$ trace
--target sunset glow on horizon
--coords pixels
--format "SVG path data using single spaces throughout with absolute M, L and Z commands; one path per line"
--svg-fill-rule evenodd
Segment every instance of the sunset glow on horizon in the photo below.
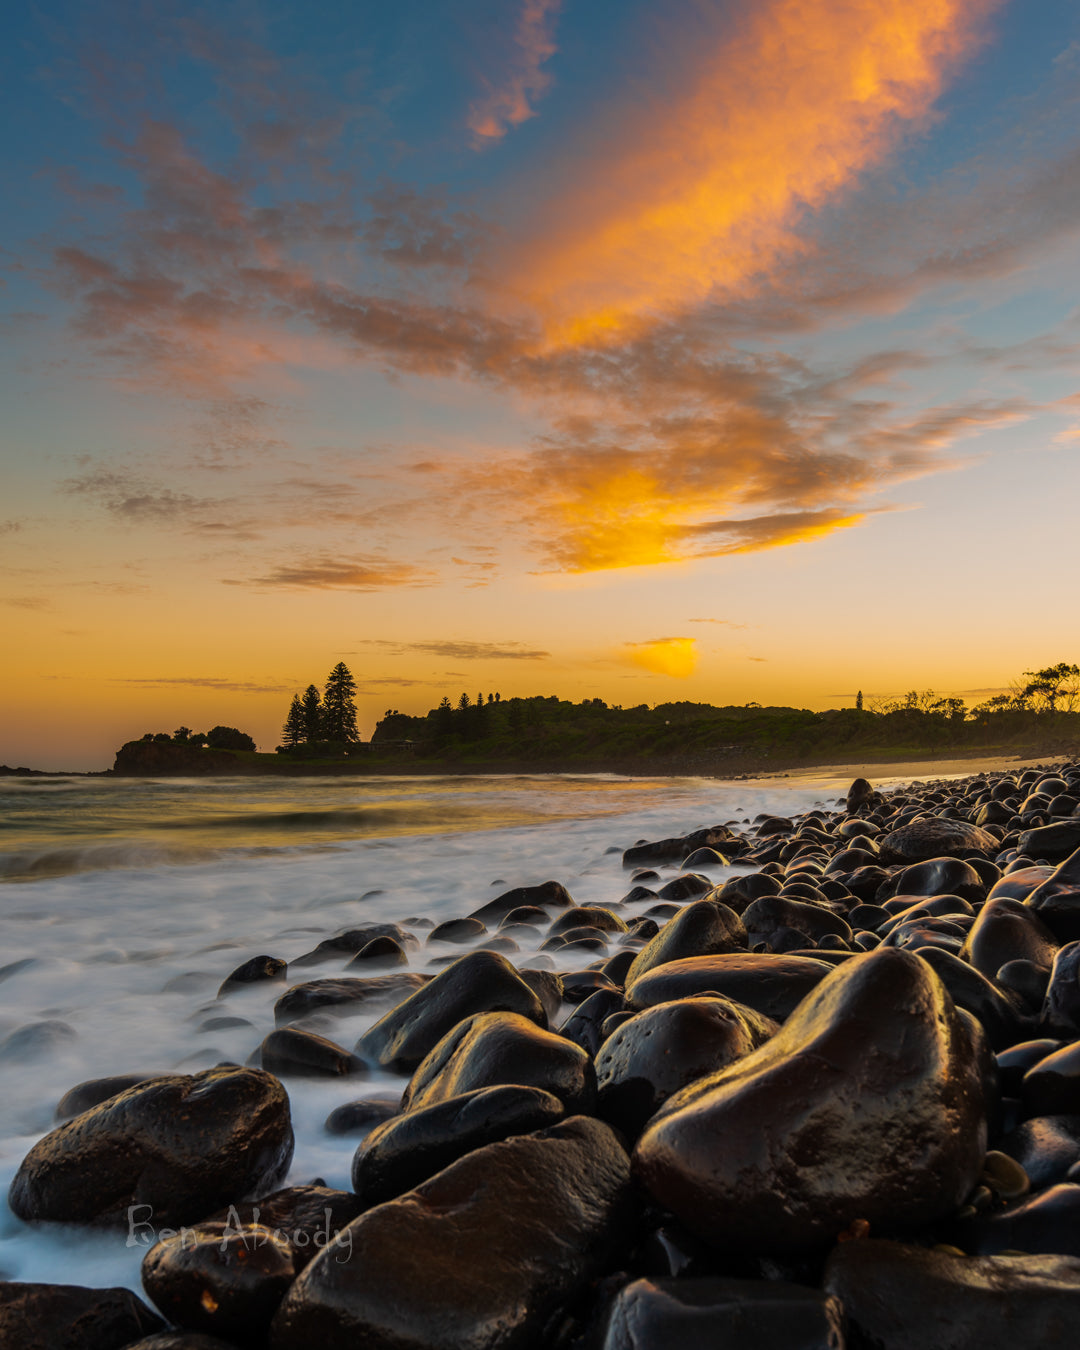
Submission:
M 625 706 L 681 700 L 833 707 L 920 687 L 979 700 L 1031 667 L 1080 659 L 1080 615 L 1071 600 L 1080 481 L 1080 12 L 1059 0 L 765 0 L 761 3 L 519 0 L 305 9 L 289 4 L 142 7 L 126 0 L 54 1 L 6 20 L 7 210 L 0 248 L 4 485 L 0 516 L 4 642 L 0 764 L 105 769 L 120 742 L 154 731 L 236 724 L 273 750 L 292 696 L 343 659 L 356 676 L 363 738 L 387 707 L 419 713 L 463 692 L 601 699 Z

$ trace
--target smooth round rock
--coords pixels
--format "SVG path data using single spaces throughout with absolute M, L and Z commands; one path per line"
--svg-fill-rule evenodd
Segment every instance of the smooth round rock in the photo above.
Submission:
M 997 850 L 998 840 L 985 830 L 963 821 L 946 819 L 936 816 L 925 816 L 884 836 L 880 841 L 882 861 L 887 864 L 908 864 L 928 861 L 945 855 L 956 856 L 971 852 L 991 853 Z
M 638 1010 L 683 998 L 708 993 L 719 994 L 777 1021 L 785 1020 L 813 988 L 832 971 L 832 966 L 823 960 L 787 955 L 767 955 L 739 952 L 714 956 L 692 957 L 669 962 L 655 968 L 627 985 L 626 998 L 630 1006 Z
M 414 1188 L 473 1150 L 516 1135 L 524 1134 L 556 1124 L 566 1114 L 564 1104 L 550 1092 L 514 1084 L 473 1090 L 400 1115 L 375 1129 L 358 1149 L 352 1163 L 352 1188 L 366 1208 L 388 1201 Z
M 409 1112 L 477 1089 L 511 1084 L 539 1088 L 556 1096 L 569 1111 L 590 1110 L 595 1102 L 595 1071 L 590 1057 L 581 1047 L 563 1037 L 543 1029 L 517 1013 L 478 1013 L 455 1026 L 421 1062 L 405 1090 L 402 1107 Z
M 550 1320 L 583 1293 L 595 1276 L 610 1269 L 632 1225 L 628 1159 L 608 1126 L 586 1117 L 575 1117 L 546 1130 L 492 1144 L 472 1152 L 409 1193 L 369 1210 L 346 1229 L 341 1243 L 317 1256 L 293 1285 L 274 1320 L 271 1350 L 355 1350 L 361 1346 L 403 1350 L 496 1350 L 547 1345 Z
M 804 1286 L 773 1281 L 714 1278 L 638 1279 L 625 1286 L 614 1300 L 599 1350 L 737 1350 L 844 1350 L 843 1311 L 838 1299 Z
M 0 1345 L 6 1350 L 118 1350 L 164 1326 L 163 1321 L 131 1291 L 123 1288 L 90 1288 L 59 1284 L 0 1281 Z
M 734 911 L 713 897 L 688 904 L 664 925 L 637 955 L 625 976 L 627 987 L 650 970 L 678 959 L 747 950 L 747 934 L 743 922 Z
M 1000 1148 L 1020 1165 L 1028 1175 L 1033 1190 L 1040 1191 L 1066 1180 L 1072 1168 L 1080 1162 L 1080 1115 L 1033 1117 L 1021 1123 L 1001 1141 Z
M 727 998 L 704 996 L 657 1005 L 623 1022 L 603 1044 L 596 1058 L 599 1115 L 630 1138 L 636 1138 L 647 1121 L 671 1095 L 705 1075 L 730 1064 L 752 1052 L 778 1030 L 778 1024 Z
M 317 1011 L 335 1015 L 347 1016 L 360 1011 L 373 1012 L 397 1005 L 408 995 L 424 987 L 434 977 L 420 972 L 401 972 L 376 976 L 324 978 L 299 984 L 286 991 L 275 1003 L 274 1012 L 277 1025 L 284 1025 Z
M 825 1275 L 825 1289 L 843 1304 L 851 1345 L 882 1350 L 1037 1350 L 1065 1350 L 1073 1345 L 1080 1312 L 1080 1261 L 1068 1256 L 1043 1257 L 1024 1255 L 974 1257 L 872 1239 L 843 1243 L 830 1255 Z
M 55 1115 L 56 1121 L 65 1121 L 90 1109 L 130 1088 L 147 1081 L 153 1075 L 120 1075 L 111 1077 L 89 1080 L 76 1085 L 65 1094 L 57 1105 Z
M 497 1009 L 515 1013 L 543 1025 L 547 1018 L 540 1000 L 502 954 L 478 951 L 460 958 L 386 1014 L 358 1041 L 355 1050 L 364 1059 L 396 1072 L 412 1072 L 447 1033 L 472 1014 Z
M 969 1026 L 923 959 L 891 947 L 845 960 L 812 992 L 776 1035 L 753 1054 L 675 1094 L 648 1125 L 634 1152 L 635 1171 L 654 1199 L 710 1244 L 725 1252 L 802 1253 L 832 1241 L 856 1220 L 867 1220 L 875 1231 L 908 1232 L 958 1209 L 980 1173 L 987 1137 L 981 1057 Z
M 279 1028 L 269 1034 L 262 1042 L 259 1053 L 262 1068 L 281 1077 L 332 1078 L 367 1075 L 363 1061 L 331 1040 L 311 1032 L 292 1028 Z
M 152 1246 L 142 1264 L 142 1283 L 149 1297 L 170 1322 L 191 1330 L 217 1335 L 247 1348 L 263 1344 L 271 1319 L 295 1276 L 291 1245 L 286 1238 L 261 1225 L 244 1226 L 206 1222 L 183 1231 Z
M 55 1129 L 31 1148 L 12 1181 L 8 1200 L 15 1214 L 24 1220 L 129 1225 L 133 1206 L 136 1219 L 149 1220 L 148 1209 L 158 1227 L 194 1222 L 232 1200 L 275 1184 L 286 1172 L 292 1156 L 293 1141 L 288 1098 L 280 1081 L 269 1073 L 253 1068 L 214 1068 L 191 1076 L 173 1075 L 152 1079 L 98 1105 Z
M 324 1123 L 324 1130 L 329 1134 L 340 1136 L 365 1132 L 397 1115 L 401 1110 L 400 1094 L 378 1094 L 341 1105 L 330 1112 Z

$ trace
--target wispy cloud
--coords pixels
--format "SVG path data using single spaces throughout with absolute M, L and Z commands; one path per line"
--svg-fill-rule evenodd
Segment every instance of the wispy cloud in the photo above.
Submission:
M 238 680 L 222 677 L 127 677 L 115 679 L 115 683 L 153 687 L 167 687 L 180 686 L 202 688 L 218 692 L 251 693 L 279 693 L 289 691 L 293 686 L 285 682 L 247 681 Z
M 428 571 L 410 564 L 373 556 L 355 556 L 351 558 L 320 557 L 303 562 L 282 564 L 263 575 L 244 581 L 228 579 L 225 584 L 314 590 L 376 591 L 396 587 L 411 587 L 431 584 L 432 574 Z
M 498 141 L 511 129 L 535 115 L 534 103 L 550 86 L 551 77 L 543 68 L 545 62 L 558 51 L 554 39 L 555 24 L 562 0 L 521 0 L 512 51 L 502 76 L 486 81 L 486 93 L 470 109 L 467 122 L 477 148 Z
M 524 660 L 531 661 L 547 659 L 551 655 L 548 651 L 532 648 L 523 643 L 515 642 L 485 642 L 450 640 L 435 640 L 411 642 L 397 642 L 381 639 L 365 639 L 365 645 L 379 647 L 398 655 L 415 652 L 443 657 L 454 660 Z

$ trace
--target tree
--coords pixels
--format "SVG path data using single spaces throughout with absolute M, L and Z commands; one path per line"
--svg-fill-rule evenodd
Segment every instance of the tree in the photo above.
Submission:
M 316 743 L 324 739 L 324 719 L 320 692 L 314 684 L 310 684 L 302 696 L 301 703 L 303 718 L 303 739 L 305 743 Z
M 250 736 L 235 728 L 222 726 L 216 726 L 208 730 L 206 744 L 213 749 L 240 751 L 255 751 L 256 745 L 254 741 Z
M 860 712 L 864 710 L 863 693 L 860 688 L 856 695 L 855 708 Z
M 293 748 L 303 743 L 305 738 L 305 724 L 304 707 L 298 694 L 293 697 L 283 729 L 283 743 L 286 748 Z
M 454 711 L 448 696 L 444 696 L 439 704 L 434 716 L 435 728 L 435 733 L 438 738 L 442 739 L 453 735 L 455 730 Z
M 1064 711 L 1072 712 L 1080 695 L 1080 667 L 1074 664 L 1062 662 L 1053 666 L 1034 671 L 1023 671 L 1029 682 L 1018 692 L 1017 699 L 1025 705 L 1032 704 L 1035 711 L 1046 711 L 1052 716 L 1057 712 L 1059 700 L 1065 703 Z
M 326 740 L 348 744 L 357 744 L 360 739 L 357 727 L 357 716 L 355 702 L 356 682 L 344 662 L 339 662 L 331 671 L 326 682 L 323 700 L 323 733 Z

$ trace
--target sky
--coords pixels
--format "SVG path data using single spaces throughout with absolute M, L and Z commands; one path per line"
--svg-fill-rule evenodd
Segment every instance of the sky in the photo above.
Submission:
M 418 713 L 465 692 L 600 698 L 625 706 L 682 700 L 840 707 L 917 688 L 979 701 L 1031 668 L 1080 659 L 1077 546 L 1080 493 L 1080 9 L 1070 0 L 461 0 L 453 4 L 47 0 L 7 12 L 0 52 L 0 407 L 0 764 L 101 770 L 123 740 L 177 727 L 239 726 L 272 751 L 293 694 L 344 660 L 356 676 L 362 735 L 389 708 Z

